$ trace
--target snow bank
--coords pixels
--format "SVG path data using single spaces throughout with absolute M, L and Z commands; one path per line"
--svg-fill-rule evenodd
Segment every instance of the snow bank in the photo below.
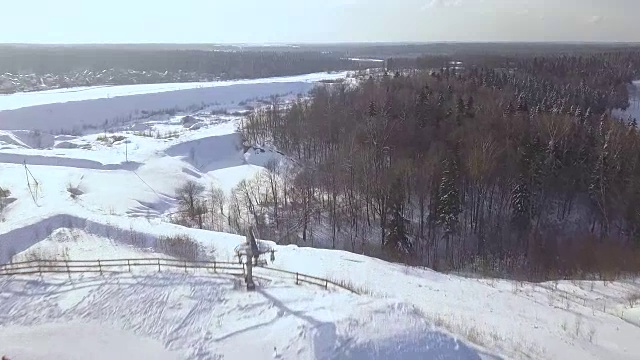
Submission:
M 87 233 L 84 229 L 62 228 L 58 228 L 43 240 L 25 250 L 12 258 L 13 262 L 36 260 L 85 260 L 94 261 L 97 259 L 106 259 L 171 258 L 168 255 L 131 245 L 127 245 L 125 241 L 115 241 L 102 236 L 95 235 Z M 135 236 L 135 233 L 129 234 Z M 130 240 L 128 242 L 135 242 Z
M 247 151 L 244 156 L 246 162 L 257 166 L 266 167 L 271 162 L 282 162 L 286 160 L 282 154 L 278 152 L 273 149 L 254 146 Z
M 236 133 L 207 137 L 183 142 L 170 147 L 164 151 L 166 154 L 173 157 L 177 157 L 189 163 L 203 173 L 243 165 L 244 163 L 240 134 Z
M 78 168 L 100 170 L 122 170 L 135 171 L 143 164 L 131 161 L 114 164 L 103 164 L 97 161 L 57 156 L 43 155 L 22 154 L 16 153 L 0 152 L 0 163 L 22 164 L 26 162 L 27 165 L 33 165 Z
M 113 216 L 101 217 L 93 216 L 81 217 L 77 215 L 63 214 L 57 214 L 3 233 L 0 231 L 0 264 L 9 262 L 13 256 L 22 252 L 47 239 L 56 231 L 60 229 L 78 229 L 87 234 L 107 239 L 123 245 L 130 245 L 141 249 L 158 250 L 158 237 L 186 234 L 196 239 L 206 247 L 204 255 L 214 256 L 212 252 L 215 248 L 215 254 L 223 260 L 234 260 L 234 248 L 245 241 L 244 237 L 225 233 L 218 233 L 195 229 L 187 229 L 176 225 L 154 221 L 132 218 L 128 221 L 124 221 L 121 217 Z M 94 257 L 104 256 L 100 259 L 117 258 L 119 254 L 95 252 Z
M 13 135 L 17 138 L 24 144 L 31 148 L 39 149 L 43 149 L 50 148 L 54 145 L 54 136 L 50 134 L 38 132 L 39 131 L 20 130 L 12 131 Z
M 636 326 L 640 327 L 640 306 L 636 306 L 638 307 L 634 307 L 626 309 L 625 309 L 622 315 L 622 318 L 631 323 L 636 325 Z
M 21 148 L 21 147 L 26 149 L 27 145 L 23 143 L 20 139 L 16 138 L 11 132 L 5 131 L 0 131 L 0 149 L 7 148 L 17 148 L 15 147 Z
M 17 130 L 13 131 L 0 131 L 0 144 L 14 145 L 19 148 L 33 148 L 40 149 L 51 148 L 54 144 L 54 138 L 52 135 L 35 131 Z

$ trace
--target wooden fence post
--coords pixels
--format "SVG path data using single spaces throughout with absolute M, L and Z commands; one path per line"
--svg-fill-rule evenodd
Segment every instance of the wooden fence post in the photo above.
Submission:
M 129 272 L 131 273 L 131 268 L 130 259 L 127 259 L 128 271 Z
M 40 261 L 38 261 L 38 267 L 39 275 L 42 276 L 42 270 Z
M 296 285 L 299 285 L 299 273 L 296 272 Z
M 213 263 L 214 267 L 214 273 L 217 273 L 216 265 L 216 261 L 214 259 Z
M 101 266 L 101 262 L 102 261 L 98 260 L 98 264 L 100 273 L 100 275 L 104 275 L 103 274 Z
M 329 290 L 328 289 L 328 280 L 325 279 L 325 289 Z
M 160 258 L 157 259 L 158 263 L 158 272 L 161 272 L 160 263 Z
M 184 265 L 185 273 L 187 273 L 187 262 L 185 259 Z
M 67 269 L 69 280 L 71 280 L 71 275 L 70 271 L 69 262 L 68 260 L 65 260 L 65 264 Z

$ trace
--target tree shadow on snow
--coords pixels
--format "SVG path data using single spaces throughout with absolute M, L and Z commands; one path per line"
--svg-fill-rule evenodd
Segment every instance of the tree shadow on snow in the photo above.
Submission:
M 329 358 L 333 359 L 356 360 L 372 359 L 409 360 L 437 359 L 448 360 L 461 360 L 500 359 L 499 357 L 482 352 L 482 358 L 479 352 L 457 339 L 448 334 L 435 330 L 425 330 L 412 336 L 395 336 L 384 339 L 378 339 L 374 341 L 356 342 L 351 338 L 341 338 L 339 349 Z
M 429 327 L 419 328 L 412 327 L 405 332 L 367 341 L 357 341 L 358 335 L 365 335 L 375 333 L 377 329 L 371 324 L 365 325 L 362 329 L 356 329 L 356 336 L 339 336 L 334 323 L 320 321 L 308 315 L 303 311 L 296 311 L 290 308 L 283 302 L 262 289 L 256 291 L 266 298 L 285 314 L 292 315 L 306 322 L 312 326 L 312 345 L 316 359 L 365 360 L 407 360 L 440 359 L 444 360 L 453 359 L 467 360 L 486 359 L 501 359 L 495 355 L 479 352 L 451 335 Z M 384 326 L 384 322 L 379 322 L 377 326 Z M 357 333 L 361 330 L 361 334 Z

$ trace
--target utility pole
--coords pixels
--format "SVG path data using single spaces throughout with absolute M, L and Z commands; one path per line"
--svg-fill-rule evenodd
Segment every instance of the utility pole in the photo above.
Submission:
M 248 232 L 246 236 L 247 247 L 246 252 L 246 268 L 247 272 L 245 280 L 246 282 L 247 290 L 251 291 L 255 290 L 255 284 L 252 278 L 253 256 L 254 256 L 253 251 L 253 244 L 255 244 L 255 238 L 253 232 L 253 226 L 250 226 Z

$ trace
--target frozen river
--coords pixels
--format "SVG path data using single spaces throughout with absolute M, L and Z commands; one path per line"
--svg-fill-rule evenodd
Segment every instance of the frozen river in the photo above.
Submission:
M 62 89 L 39 92 L 10 94 L 0 96 L 0 130 L 39 130 L 48 132 L 79 131 L 100 127 L 106 123 L 120 122 L 124 119 L 131 120 L 145 113 L 169 109 L 183 109 L 214 104 L 223 108 L 249 99 L 262 98 L 277 94 L 304 94 L 314 87 L 318 81 L 339 79 L 346 77 L 346 72 L 339 73 L 318 73 L 285 77 L 203 83 L 155 84 L 141 85 L 110 86 Z

